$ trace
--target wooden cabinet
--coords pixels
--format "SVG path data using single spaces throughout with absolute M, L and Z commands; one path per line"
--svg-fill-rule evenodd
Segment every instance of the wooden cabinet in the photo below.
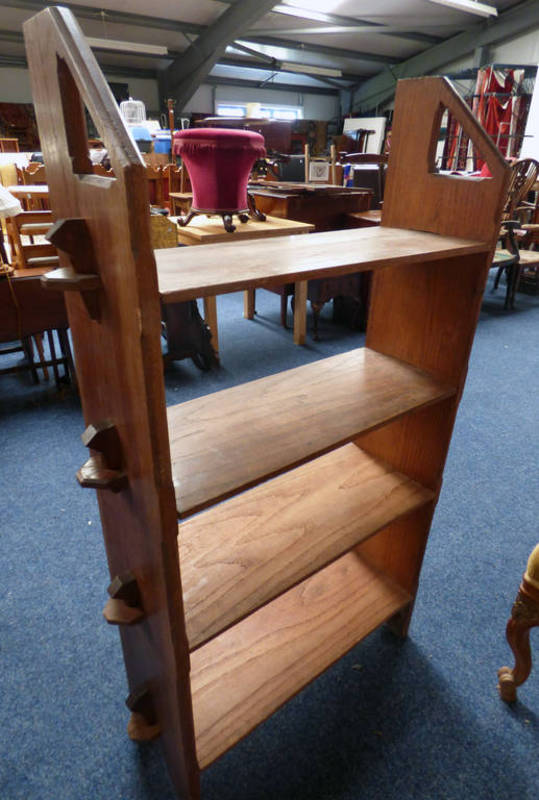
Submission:
M 51 238 L 60 250 L 62 271 L 46 280 L 65 289 L 91 457 L 77 475 L 82 485 L 96 487 L 112 582 L 105 615 L 119 625 L 130 691 L 130 732 L 134 739 L 160 735 L 171 776 L 180 797 L 198 799 L 200 772 L 370 632 L 387 620 L 401 636 L 406 633 L 484 288 L 496 236 L 508 171 L 497 151 L 445 80 L 434 78 L 404 81 L 398 87 L 382 227 L 238 244 L 211 245 L 172 252 L 180 272 L 184 257 L 198 262 L 185 271 L 180 300 L 215 294 L 227 287 L 254 288 L 287 275 L 291 281 L 364 270 L 375 273 L 366 347 L 165 409 L 159 333 L 160 315 L 155 263 L 150 243 L 146 171 L 120 120 L 115 103 L 70 12 L 55 8 L 43 11 L 24 26 L 52 207 L 59 222 Z M 434 153 L 441 116 L 447 106 L 485 156 L 493 178 L 473 181 L 434 173 Z M 110 154 L 115 180 L 90 175 L 82 102 L 86 105 Z M 247 276 L 237 259 L 242 247 L 259 248 L 260 257 Z

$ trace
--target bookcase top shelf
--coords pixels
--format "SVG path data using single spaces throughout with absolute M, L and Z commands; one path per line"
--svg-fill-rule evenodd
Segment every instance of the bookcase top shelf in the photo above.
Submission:
M 353 229 L 310 234 L 306 236 L 286 236 L 260 241 L 233 241 L 222 244 L 206 245 L 202 248 L 169 248 L 155 251 L 160 295 L 167 302 L 175 302 L 274 284 L 328 277 L 334 272 L 339 275 L 388 267 L 484 252 L 490 249 L 490 243 L 419 231 L 381 226 L 377 228 Z
M 434 379 L 427 373 L 365 347 L 347 352 L 167 408 L 172 466 L 179 516 L 186 516 L 264 479 L 268 478 L 355 438 L 361 433 L 375 428 L 406 413 L 454 395 L 455 389 Z

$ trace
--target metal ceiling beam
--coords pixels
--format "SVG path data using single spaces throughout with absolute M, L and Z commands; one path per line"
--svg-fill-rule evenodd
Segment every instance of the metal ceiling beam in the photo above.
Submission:
M 165 74 L 164 70 L 147 69 L 142 67 L 133 67 L 129 65 L 104 65 L 100 60 L 100 65 L 104 72 L 107 70 L 116 74 L 155 79 L 159 78 L 161 83 Z M 278 73 L 288 71 L 281 69 L 281 65 L 275 59 L 268 59 L 273 63 L 249 62 L 245 60 L 222 57 L 217 63 L 226 66 L 235 66 L 243 68 L 256 69 Z M 115 50 L 113 54 L 163 61 L 169 61 L 182 54 L 176 51 L 169 51 L 169 55 L 160 55 L 131 52 L 127 49 L 120 51 Z M 0 29 L 0 42 L 5 42 L 23 45 L 25 40 L 20 32 Z M 22 62 L 18 56 L 0 57 L 0 65 L 17 66 L 26 66 L 26 61 L 22 56 Z M 300 73 L 333 87 L 338 90 L 344 87 L 336 81 L 332 81 L 324 76 L 316 76 L 306 71 Z M 258 81 L 245 81 L 240 77 L 225 79 L 234 85 L 261 85 Z M 93 52 L 104 57 L 112 52 L 106 48 L 92 47 Z M 361 76 L 345 74 L 341 75 L 344 81 L 356 82 L 361 79 Z M 305 90 L 315 90 L 322 94 L 326 91 L 321 87 L 305 87 Z M 4 63 L 6 59 L 10 59 L 9 65 Z M 205 79 L 205 83 L 210 83 L 209 79 Z
M 267 89 L 293 92 L 297 94 L 308 94 L 329 95 L 337 97 L 340 93 L 337 89 L 302 86 L 298 86 L 298 84 L 272 83 L 264 83 L 264 89 Z M 204 82 L 214 86 L 229 85 L 253 88 L 260 88 L 260 81 L 252 80 L 237 80 L 215 76 L 208 76 Z
M 91 48 L 94 53 L 113 53 L 120 56 L 130 56 L 144 59 L 150 58 L 154 60 L 164 60 L 171 61 L 176 57 L 181 55 L 181 51 L 170 51 L 165 55 L 141 52 L 134 50 L 129 50 L 127 42 L 125 49 L 119 50 L 115 48 L 108 48 L 105 46 L 92 46 Z M 17 31 L 5 30 L 0 29 L 0 42 L 5 42 L 19 44 L 24 47 L 24 38 L 23 34 Z
M 74 14 L 76 18 L 97 21 L 104 19 L 105 22 L 173 31 L 198 35 L 205 30 L 206 26 L 162 18 L 119 11 L 102 7 L 92 7 L 62 1 L 63 6 L 69 8 Z M 2 0 L 1 5 L 7 7 L 16 8 L 36 12 L 51 4 L 37 0 Z
M 63 2 L 62 5 L 72 10 L 76 17 L 81 19 L 98 20 L 104 19 L 108 23 L 123 24 L 138 27 L 159 29 L 197 35 L 206 29 L 207 26 L 170 19 L 118 11 L 114 9 L 108 9 Z M 50 4 L 41 0 L 2 0 L 2 6 L 37 12 Z M 385 26 L 379 23 L 372 23 L 367 21 L 333 15 L 321 14 L 320 17 L 331 24 L 345 25 L 349 23 L 382 28 L 379 32 L 383 34 Z M 398 36 L 432 44 L 440 40 L 437 37 L 406 31 Z M 219 0 L 228 5 L 234 5 L 239 0 Z
M 235 42 L 230 45 L 230 47 L 250 55 L 262 61 L 268 62 L 274 64 L 278 61 L 274 58 L 254 49 L 247 47 L 236 42 Z
M 246 34 L 238 37 L 243 42 L 258 44 L 294 50 L 304 53 L 314 53 L 341 58 L 345 58 L 384 64 L 391 64 L 395 63 L 395 57 L 357 51 L 307 43 L 267 36 L 259 36 L 254 33 L 252 34 Z
M 244 60 L 226 56 L 219 59 L 218 65 L 237 67 L 247 69 L 265 70 L 266 71 L 290 73 L 290 70 L 283 69 L 281 63 L 274 59 L 273 64 Z M 360 75 L 343 72 L 337 79 L 341 79 L 345 81 L 356 83 L 363 81 L 365 77 Z M 316 75 L 309 71 L 306 65 L 305 71 L 301 71 L 302 64 L 298 62 L 298 69 L 293 73 L 303 74 L 317 80 L 321 80 L 326 76 Z
M 272 29 L 257 29 L 252 32 L 258 35 L 271 36 L 275 31 L 281 35 L 289 35 L 300 36 L 304 35 L 349 34 L 370 34 L 390 36 L 432 45 L 443 41 L 441 37 L 436 37 L 425 34 L 407 33 L 406 29 L 402 29 L 398 27 L 378 25 L 359 21 L 354 25 L 337 25 L 280 29 L 277 32 Z
M 136 78 L 153 79 L 157 80 L 158 74 L 155 70 L 132 67 L 124 67 L 115 65 L 99 64 L 104 74 L 127 78 L 131 77 Z M 0 55 L 0 67 L 9 68 L 28 68 L 27 60 L 25 56 L 8 56 Z
M 353 29 L 357 29 L 359 25 L 364 29 L 375 33 L 398 35 L 392 33 L 395 29 L 391 29 L 383 23 L 374 22 L 360 18 L 350 17 L 320 12 L 313 12 L 308 9 L 303 9 L 293 6 L 279 4 L 272 9 L 272 13 L 293 17 L 297 19 L 314 20 L 332 26 Z M 406 28 L 402 28 L 398 34 L 401 38 L 432 44 L 438 43 L 442 39 L 436 36 L 416 33 L 413 26 Z M 300 33 L 309 33 L 308 29 L 299 29 Z M 299 32 L 279 30 L 280 34 L 284 33 Z M 373 27 L 379 30 L 373 31 Z
M 496 20 L 482 21 L 471 26 L 467 30 L 424 52 L 402 62 L 364 82 L 354 96 L 354 109 L 359 110 L 370 110 L 390 99 L 394 93 L 397 80 L 401 78 L 415 77 L 431 73 L 460 58 L 473 53 L 479 47 L 486 46 L 530 32 L 539 27 L 539 3 L 535 0 L 526 0 L 498 16 Z
M 275 0 L 244 0 L 229 7 L 212 25 L 205 29 L 184 53 L 169 66 L 164 76 L 169 92 L 176 100 L 178 109 L 182 108 L 194 94 L 201 83 L 205 81 L 212 68 L 224 54 L 225 48 L 275 5 Z

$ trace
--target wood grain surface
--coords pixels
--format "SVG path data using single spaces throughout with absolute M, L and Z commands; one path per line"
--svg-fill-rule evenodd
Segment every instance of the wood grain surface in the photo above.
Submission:
M 197 215 L 184 227 L 178 227 L 178 238 L 180 243 L 190 245 L 216 243 L 230 243 L 239 240 L 246 239 L 250 240 L 254 239 L 281 236 L 285 234 L 299 234 L 311 232 L 315 226 L 307 223 L 273 217 L 268 216 L 264 222 L 250 218 L 245 224 L 234 218 L 236 229 L 233 233 L 228 233 L 224 228 L 222 218 L 218 216 Z M 169 217 L 173 221 L 177 221 L 177 217 Z
M 137 580 L 145 616 L 136 626 L 121 626 L 120 633 L 130 692 L 148 683 L 162 732 L 161 741 L 177 793 L 188 800 L 199 798 L 199 778 L 196 760 L 189 680 L 189 657 L 183 618 L 177 542 L 177 526 L 166 423 L 160 332 L 160 310 L 155 266 L 150 238 L 148 183 L 145 166 L 119 112 L 118 106 L 71 11 L 51 6 L 23 24 L 40 140 L 46 165 L 50 201 L 55 220 L 81 218 L 94 252 L 93 263 L 82 263 L 75 248 L 71 256 L 60 249 L 61 266 L 99 275 L 102 288 L 98 291 L 99 323 L 90 318 L 79 292 L 65 292 L 85 424 L 111 423 L 119 436 L 123 468 L 128 476 L 128 486 L 115 494 L 99 489 L 97 493 L 111 578 L 131 571 Z M 102 137 L 114 170 L 114 179 L 94 175 L 89 157 L 85 107 Z
M 358 642 L 409 602 L 409 595 L 371 569 L 354 553 L 350 553 L 253 614 L 231 629 L 191 654 L 193 702 L 198 760 L 201 767 L 207 766 L 255 727 Z M 323 709 L 319 721 L 323 724 Z
M 158 250 L 155 254 L 158 273 L 159 291 L 163 302 L 173 302 L 245 289 L 331 276 L 395 266 L 404 267 L 408 264 L 486 251 L 489 246 L 480 241 L 409 230 L 373 227 L 316 233 L 306 236 L 277 237 L 262 241 L 233 241 L 207 245 L 203 248 L 178 248 Z
M 179 545 L 187 631 L 190 645 L 193 649 L 329 563 L 386 525 L 431 500 L 433 493 L 365 454 L 355 444 L 348 444 L 195 516 L 179 525 Z
M 355 438 L 360 432 L 377 427 L 411 410 L 440 400 L 454 393 L 454 389 L 399 361 L 362 348 L 167 408 L 173 473 L 179 514 L 183 516 Z

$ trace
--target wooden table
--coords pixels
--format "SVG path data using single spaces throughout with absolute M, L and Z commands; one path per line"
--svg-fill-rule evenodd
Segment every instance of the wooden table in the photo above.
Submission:
M 355 212 L 346 215 L 347 227 L 353 227 L 357 228 L 377 226 L 381 224 L 382 209 L 374 209 L 365 211 Z
M 325 184 L 261 181 L 249 183 L 248 191 L 253 197 L 259 210 L 272 216 L 306 222 L 313 224 L 316 231 L 333 230 L 345 227 L 345 215 L 352 212 L 368 210 L 373 192 L 367 189 L 358 189 Z
M 285 234 L 290 235 L 310 233 L 315 227 L 311 224 L 283 219 L 268 217 L 265 222 L 251 219 L 246 223 L 237 222 L 235 233 L 226 233 L 220 216 L 199 215 L 193 218 L 187 227 L 178 227 L 178 240 L 180 244 L 189 245 L 211 244 L 228 246 L 234 243 L 242 243 L 247 240 L 281 237 Z M 212 333 L 212 345 L 218 355 L 218 333 L 216 295 L 203 296 L 204 310 L 204 317 Z M 167 292 L 161 292 L 162 303 L 172 303 L 169 292 L 174 291 L 174 271 L 177 271 L 177 282 L 181 280 L 181 275 L 185 254 L 175 251 L 177 266 L 173 266 L 174 260 L 167 258 Z M 306 296 L 304 302 L 297 298 L 294 319 L 294 341 L 302 345 L 305 340 L 306 318 Z M 244 293 L 244 318 L 252 319 L 255 312 L 255 288 L 247 288 Z M 219 255 L 215 256 L 218 269 L 225 275 L 236 267 L 231 258 Z M 161 254 L 171 250 L 156 250 L 155 253 L 157 264 L 163 263 Z M 219 253 L 226 253 L 225 248 L 219 247 Z
M 33 371 L 35 380 L 35 366 L 42 368 L 52 366 L 58 384 L 59 376 L 57 370 L 59 363 L 64 366 L 66 377 L 72 367 L 66 333 L 68 322 L 63 293 L 47 291 L 41 284 L 41 276 L 50 270 L 50 266 L 20 270 L 16 270 L 9 280 L 5 278 L 0 279 L 0 342 L 11 342 L 29 337 L 47 331 L 57 330 L 59 334 L 60 344 L 64 351 L 60 358 L 53 357 L 35 365 L 31 362 L 1 370 L 0 372 L 16 372 L 26 369 Z
M 47 330 L 68 326 L 64 297 L 62 293 L 49 292 L 41 284 L 40 279 L 43 274 L 50 271 L 50 267 L 38 267 L 20 270 L 15 270 L 10 279 L 11 285 L 16 298 L 19 309 L 19 314 L 13 298 L 8 280 L 4 278 L 0 279 L 0 341 L 10 341 Z

